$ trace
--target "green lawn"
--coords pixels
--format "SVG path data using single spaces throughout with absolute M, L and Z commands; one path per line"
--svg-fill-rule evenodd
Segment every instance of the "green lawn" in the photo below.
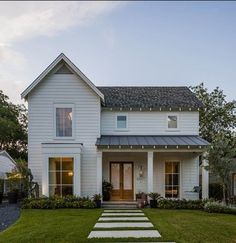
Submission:
M 87 240 L 87 237 L 103 210 L 65 209 L 60 209 L 58 210 L 23 210 L 20 219 L 8 229 L 0 234 L 0 242 L 18 242 L 71 242 L 99 242 L 99 240 Z M 232 242 L 236 243 L 236 216 L 219 214 L 209 214 L 201 211 L 179 210 L 169 210 L 145 209 L 144 211 L 161 234 L 162 236 L 159 241 L 192 242 L 220 242 L 225 243 Z M 106 240 L 110 242 L 112 240 Z

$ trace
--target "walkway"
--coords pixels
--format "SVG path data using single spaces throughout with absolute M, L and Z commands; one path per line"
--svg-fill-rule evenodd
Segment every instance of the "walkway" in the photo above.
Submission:
M 145 215 L 142 210 L 130 209 L 123 209 L 125 210 L 117 209 L 112 210 L 104 210 L 104 211 L 96 224 L 95 223 L 94 230 L 89 234 L 88 238 L 125 238 L 129 237 L 134 238 L 153 238 L 153 239 L 161 237 L 160 233 L 155 229 L 153 225 Z
M 20 212 L 19 205 L 15 204 L 9 204 L 4 202 L 3 204 L 0 204 L 0 231 L 2 231 L 9 227 L 12 224 L 19 218 L 20 214 Z

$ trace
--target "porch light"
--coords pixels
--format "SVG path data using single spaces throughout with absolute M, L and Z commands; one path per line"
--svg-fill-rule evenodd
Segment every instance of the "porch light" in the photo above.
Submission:
M 142 178 L 143 176 L 143 166 L 141 164 L 139 167 L 139 177 Z
M 71 171 L 69 171 L 68 174 L 68 176 L 73 176 L 73 172 Z

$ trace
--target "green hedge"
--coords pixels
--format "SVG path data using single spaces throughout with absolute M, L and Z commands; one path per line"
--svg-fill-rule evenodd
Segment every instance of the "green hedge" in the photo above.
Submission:
M 231 208 L 220 204 L 216 202 L 207 202 L 204 207 L 204 211 L 205 211 L 209 213 L 218 213 L 231 214 L 235 214 L 236 216 L 236 208 Z
M 201 200 L 191 200 L 181 199 L 183 200 L 177 199 L 166 199 L 162 198 L 157 201 L 157 208 L 166 209 L 203 209 L 204 207 L 205 201 Z
M 65 196 L 67 197 L 62 197 L 38 198 L 24 199 L 22 203 L 21 208 L 26 209 L 50 209 L 69 208 L 85 208 L 87 209 L 96 208 L 96 206 L 95 202 L 88 198 L 82 198 L 74 196 Z

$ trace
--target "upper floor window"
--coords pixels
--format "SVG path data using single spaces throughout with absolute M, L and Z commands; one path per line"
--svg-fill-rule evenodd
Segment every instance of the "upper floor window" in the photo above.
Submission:
M 62 138 L 65 137 L 69 138 L 73 136 L 73 123 L 72 125 L 73 119 L 73 108 L 72 106 L 64 105 L 56 105 L 55 112 L 55 119 L 56 137 Z
M 117 115 L 116 118 L 116 128 L 119 129 L 126 129 L 128 128 L 127 123 L 127 115 Z
M 167 119 L 168 123 L 168 129 L 177 129 L 178 127 L 178 119 L 177 115 L 168 115 Z

